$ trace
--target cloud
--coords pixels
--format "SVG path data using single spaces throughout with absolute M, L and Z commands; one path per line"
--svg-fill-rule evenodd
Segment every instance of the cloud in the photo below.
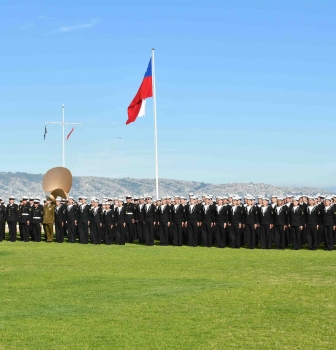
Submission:
M 58 27 L 58 32 L 63 33 L 78 30 L 92 27 L 98 22 L 95 20 L 91 20 L 91 21 L 87 23 L 77 24 L 79 25 L 65 26 L 61 26 L 59 29 Z

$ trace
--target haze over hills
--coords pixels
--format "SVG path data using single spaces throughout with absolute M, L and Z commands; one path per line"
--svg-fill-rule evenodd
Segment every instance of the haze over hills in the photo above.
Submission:
M 308 194 L 326 193 L 325 189 L 309 187 L 276 186 L 260 183 L 239 183 L 213 184 L 200 182 L 165 179 L 159 179 L 159 195 L 187 195 L 191 192 L 197 195 L 208 194 L 215 195 L 238 194 L 242 196 L 248 193 L 255 196 L 259 195 L 264 195 L 269 197 L 273 194 L 282 195 L 291 194 L 295 195 L 302 194 Z M 75 176 L 73 179 L 73 185 L 70 195 L 77 199 L 81 194 L 90 197 L 94 196 L 101 199 L 104 196 L 124 196 L 129 193 L 134 196 L 148 194 L 155 195 L 155 179 L 115 178 L 94 177 L 86 176 Z M 42 189 L 42 184 L 43 174 L 14 173 L 8 172 L 0 172 L 0 195 L 6 202 L 9 195 L 14 195 L 18 200 L 22 195 L 44 198 L 45 194 Z

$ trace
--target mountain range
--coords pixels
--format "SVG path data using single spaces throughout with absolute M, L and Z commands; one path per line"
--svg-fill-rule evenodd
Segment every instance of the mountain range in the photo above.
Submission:
M 261 183 L 237 183 L 215 184 L 192 181 L 165 179 L 159 179 L 159 191 L 160 195 L 173 195 L 177 194 L 186 196 L 191 192 L 196 195 L 209 194 L 216 196 L 217 195 L 237 194 L 241 196 L 248 194 L 255 196 L 260 195 L 269 197 L 274 194 L 279 195 L 291 194 L 296 195 L 305 194 L 310 195 L 320 193 L 325 193 L 325 189 L 310 187 L 301 187 L 279 186 Z M 70 195 L 77 199 L 79 195 L 102 198 L 103 196 L 114 197 L 124 197 L 128 194 L 133 196 L 146 195 L 155 195 L 155 179 L 116 178 L 95 177 L 87 176 L 73 176 L 73 183 Z M 15 173 L 9 172 L 0 172 L 0 195 L 5 201 L 11 195 L 17 198 L 23 196 L 44 198 L 45 194 L 42 188 L 42 181 L 44 174 L 31 174 L 20 172 Z

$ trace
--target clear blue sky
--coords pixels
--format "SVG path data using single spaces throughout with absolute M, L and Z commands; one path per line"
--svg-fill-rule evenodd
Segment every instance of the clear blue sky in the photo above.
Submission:
M 151 48 L 155 46 L 160 177 L 219 183 L 234 182 L 264 182 L 272 184 L 287 184 L 325 186 L 334 184 L 336 172 L 334 139 L 336 126 L 335 100 L 336 84 L 336 1 L 257 1 L 198 1 L 162 1 L 146 0 L 140 1 L 12 1 L 7 0 L 0 3 L 0 21 L 1 37 L 0 64 L 1 171 L 43 173 L 61 162 L 61 130 L 59 126 L 49 127 L 45 142 L 43 138 L 44 122 L 61 120 L 62 104 L 65 104 L 66 121 L 82 122 L 66 144 L 67 165 L 75 175 L 154 178 L 155 174 L 152 99 L 147 102 L 147 116 L 130 125 L 125 125 L 127 107 L 137 91 L 150 58 Z

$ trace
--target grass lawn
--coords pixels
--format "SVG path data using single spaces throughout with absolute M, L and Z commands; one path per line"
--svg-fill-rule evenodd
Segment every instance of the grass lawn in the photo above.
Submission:
M 167 247 L 147 247 L 136 244 L 123 246 L 98 246 L 73 244 L 2 242 L 0 246 L 0 349 L 236 349 L 336 349 L 336 252 L 314 251 L 241 250 L 211 248 Z

